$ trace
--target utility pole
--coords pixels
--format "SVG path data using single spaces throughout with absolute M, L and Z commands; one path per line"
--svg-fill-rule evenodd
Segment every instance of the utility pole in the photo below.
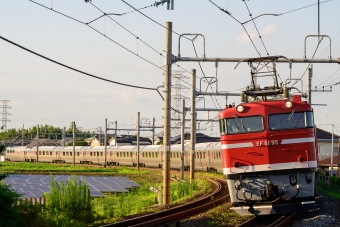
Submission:
M 320 43 L 320 0 L 318 0 L 318 37 L 319 35 L 318 40 Z
M 107 120 L 106 118 L 104 122 L 105 126 L 104 139 L 104 168 L 106 168 L 107 160 Z
M 39 125 L 37 125 L 37 137 L 36 141 L 37 151 L 37 164 L 39 161 Z
M 312 84 L 312 79 L 313 65 L 311 65 L 311 66 L 307 68 L 307 79 L 306 77 L 307 81 L 306 87 L 307 91 L 306 89 L 307 99 L 307 103 L 312 104 L 311 98 L 312 98 L 311 94 L 312 92 L 312 88 L 311 90 Z
M 153 126 L 152 131 L 152 145 L 154 145 L 155 133 L 155 127 L 154 129 L 155 123 L 155 117 L 153 117 L 153 121 L 152 128 Z
M 102 129 L 103 128 L 99 127 L 99 146 L 101 146 L 101 139 Z
M 72 123 L 73 137 L 73 166 L 75 166 L 75 151 L 76 137 L 76 125 L 74 120 Z
M 23 123 L 22 132 L 22 145 L 23 147 L 24 139 L 24 125 Z
M 140 155 L 139 157 L 140 151 L 139 141 L 140 133 L 140 112 L 137 112 L 137 126 L 136 124 L 137 130 L 137 142 L 136 140 L 137 144 L 136 143 L 137 147 L 137 168 L 139 171 L 140 159 Z
M 331 153 L 331 172 L 330 176 L 333 176 L 333 168 L 334 156 L 333 158 L 334 154 L 334 124 L 332 124 L 332 138 Z
M 191 119 L 190 146 L 191 151 L 190 154 L 190 184 L 192 184 L 192 180 L 194 179 L 195 165 L 195 153 L 196 133 L 196 128 L 195 130 L 196 124 L 196 115 L 195 111 L 196 95 L 196 70 L 194 69 L 192 69 L 191 82 Z
M 65 146 L 66 142 L 66 137 L 65 139 L 66 135 L 65 136 L 66 132 L 66 127 L 63 128 L 63 134 L 62 135 L 63 139 L 62 137 L 63 142 L 62 140 L 63 146 Z
M 338 178 L 340 175 L 340 167 L 339 169 L 340 165 L 339 162 L 340 162 L 339 158 L 340 154 L 340 138 L 338 138 L 338 166 L 337 164 L 338 168 Z
M 184 130 L 185 126 L 185 101 L 183 98 L 182 103 L 182 114 L 181 135 L 181 163 L 180 176 L 181 180 L 184 180 L 184 159 L 185 151 L 184 140 L 185 134 Z
M 163 204 L 166 205 L 170 203 L 170 144 L 170 134 L 171 120 L 170 122 L 171 116 L 171 83 L 172 61 L 172 22 L 166 22 L 165 39 L 165 52 L 166 60 L 164 78 L 164 120 L 163 151 L 164 156 L 163 171 Z
M 115 121 L 115 136 L 114 134 L 115 142 L 115 146 L 117 146 L 117 121 Z

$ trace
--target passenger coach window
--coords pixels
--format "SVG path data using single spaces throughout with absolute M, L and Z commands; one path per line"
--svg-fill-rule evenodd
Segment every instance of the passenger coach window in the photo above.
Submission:
M 269 129 L 272 130 L 279 130 L 292 129 L 299 128 L 314 127 L 313 117 L 313 113 L 311 112 L 301 112 L 295 113 L 294 110 L 290 113 L 280 114 L 269 115 L 268 119 L 269 125 Z
M 236 114 L 233 118 L 223 119 L 219 120 L 220 126 L 220 135 L 233 134 L 247 133 L 258 132 L 263 131 L 264 127 L 263 126 L 263 117 L 261 116 L 241 117 L 237 117 Z

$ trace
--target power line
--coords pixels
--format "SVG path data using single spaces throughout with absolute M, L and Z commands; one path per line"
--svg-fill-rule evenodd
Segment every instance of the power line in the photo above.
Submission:
M 333 42 L 340 32 L 340 29 L 331 41 L 330 45 L 332 42 Z M 330 46 L 328 46 L 322 53 L 320 56 L 320 59 L 324 53 L 325 53 L 328 48 L 330 48 Z
M 74 68 L 49 58 L 31 50 L 24 47 L 20 45 L 1 36 L 0 35 L 0 39 L 1 39 L 24 50 L 47 60 L 54 63 L 69 69 L 80 73 L 97 79 L 112 83 L 124 86 L 142 89 L 149 90 L 153 90 L 157 91 L 162 98 L 163 98 L 161 94 L 158 90 L 157 88 L 152 88 L 139 86 L 127 84 L 111 80 L 100 77 Z
M 142 57 L 136 53 L 127 48 L 110 38 L 93 27 L 81 21 L 67 15 L 57 11 L 49 8 L 41 4 L 31 0 L 30 1 L 49 10 L 53 10 L 52 11 L 64 16 L 75 21 L 76 21 L 89 27 L 109 40 L 118 45 L 132 54 L 138 57 L 152 65 L 162 70 L 162 71 L 166 71 L 163 68 Z M 183 69 L 187 72 L 189 72 L 188 71 L 178 65 L 177 66 Z M 191 85 L 182 80 L 185 83 L 190 86 L 192 86 Z
M 132 35 L 137 39 L 139 40 L 151 49 L 157 53 L 162 57 L 165 58 L 165 57 L 162 53 L 158 51 L 150 45 L 144 41 L 139 37 L 125 27 L 121 24 L 119 23 L 103 11 L 96 6 L 91 2 L 90 4 L 105 15 L 108 15 L 109 18 L 118 25 Z M 182 69 L 186 71 L 186 72 L 191 74 L 191 72 L 190 72 L 184 68 L 177 64 L 174 64 L 177 66 Z M 132 12 L 136 11 L 140 10 L 141 9 L 137 9 L 138 10 L 129 11 Z M 140 8 L 143 9 L 145 8 Z
M 156 21 L 145 14 L 141 12 L 137 9 L 125 1 L 123 0 L 121 1 L 123 2 L 127 5 L 132 8 L 136 11 L 140 13 L 140 14 L 144 16 L 155 23 L 164 28 L 167 29 L 165 26 Z M 180 34 L 174 31 L 171 32 L 175 34 L 179 36 L 180 36 Z M 185 39 L 190 40 L 192 40 L 186 37 L 184 37 Z
M 267 54 L 269 57 L 269 54 L 265 45 L 262 38 L 256 25 L 254 20 L 253 19 L 252 15 L 246 2 L 245 0 L 244 2 L 246 7 L 249 13 L 249 15 L 251 18 L 258 34 L 260 39 L 262 43 L 264 48 L 265 48 Z
M 245 24 L 251 21 L 253 21 L 258 18 L 264 16 L 279 16 L 293 12 L 303 9 L 316 5 L 318 5 L 319 3 L 314 3 L 316 4 L 313 4 L 299 8 L 292 10 L 282 13 L 278 14 L 267 13 L 259 15 L 253 18 L 252 19 L 242 23 L 243 24 Z M 331 0 L 325 0 L 327 1 L 320 2 L 320 5 L 322 3 L 328 2 L 329 1 L 333 1 Z
M 312 58 L 313 60 L 314 58 L 319 46 L 323 39 L 323 37 L 319 40 L 313 55 Z M 302 75 L 299 79 L 300 80 L 301 80 L 303 76 L 304 76 L 308 69 L 311 64 L 310 62 Z M 298 80 L 296 80 L 292 86 L 294 86 L 297 82 L 298 84 Z
M 209 0 L 209 1 L 223 12 L 227 14 L 231 17 L 242 26 L 244 30 L 248 36 L 250 40 L 258 55 L 261 57 L 261 55 L 257 48 L 256 47 L 248 32 L 244 25 L 238 20 L 233 16 L 231 14 L 229 11 L 225 10 L 224 9 L 220 7 L 211 0 Z
M 336 74 L 336 71 L 337 73 L 340 69 L 340 66 L 332 75 L 328 77 L 325 81 L 318 85 L 316 86 L 318 87 L 323 84 Z M 331 84 L 334 80 L 330 82 Z M 335 79 L 336 80 L 338 77 Z

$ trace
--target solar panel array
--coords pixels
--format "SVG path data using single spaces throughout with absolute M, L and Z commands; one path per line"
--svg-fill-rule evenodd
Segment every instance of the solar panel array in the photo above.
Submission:
M 15 175 L 13 174 L 4 179 L 4 182 L 8 185 L 10 185 L 10 188 L 20 194 L 21 194 L 21 198 L 37 198 L 42 197 L 44 192 L 49 193 L 51 189 L 50 184 L 51 180 L 51 176 L 47 175 Z M 133 181 L 128 178 L 124 177 L 107 177 L 85 176 L 77 176 L 77 181 L 86 181 L 92 197 L 104 197 L 104 193 L 128 192 L 127 188 L 128 189 L 135 187 L 139 187 L 139 185 Z M 73 176 L 67 175 L 53 175 L 54 179 L 59 182 L 63 182 L 66 183 L 67 180 L 71 180 Z

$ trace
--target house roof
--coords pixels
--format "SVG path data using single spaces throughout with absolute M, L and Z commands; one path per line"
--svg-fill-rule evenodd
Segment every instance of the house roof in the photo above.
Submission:
M 319 161 L 319 166 L 331 166 L 331 157 L 329 157 L 325 159 Z M 333 162 L 333 166 L 338 166 L 339 161 L 339 157 L 337 154 L 335 157 L 334 155 Z
M 328 141 L 326 140 L 331 141 L 332 139 L 332 133 L 319 128 L 316 128 L 316 133 L 318 141 L 319 140 L 324 140 Z M 338 141 L 340 137 L 339 135 L 334 134 L 334 140 Z
M 196 133 L 196 143 L 216 142 L 218 142 L 220 141 L 220 137 L 211 137 L 202 133 Z M 180 144 L 181 139 L 181 135 L 177 135 L 179 136 L 170 137 L 172 138 L 170 140 L 171 144 Z M 184 134 L 184 140 L 190 140 L 190 132 L 189 134 L 188 132 Z M 161 140 L 163 140 L 163 136 L 159 136 L 157 137 Z

